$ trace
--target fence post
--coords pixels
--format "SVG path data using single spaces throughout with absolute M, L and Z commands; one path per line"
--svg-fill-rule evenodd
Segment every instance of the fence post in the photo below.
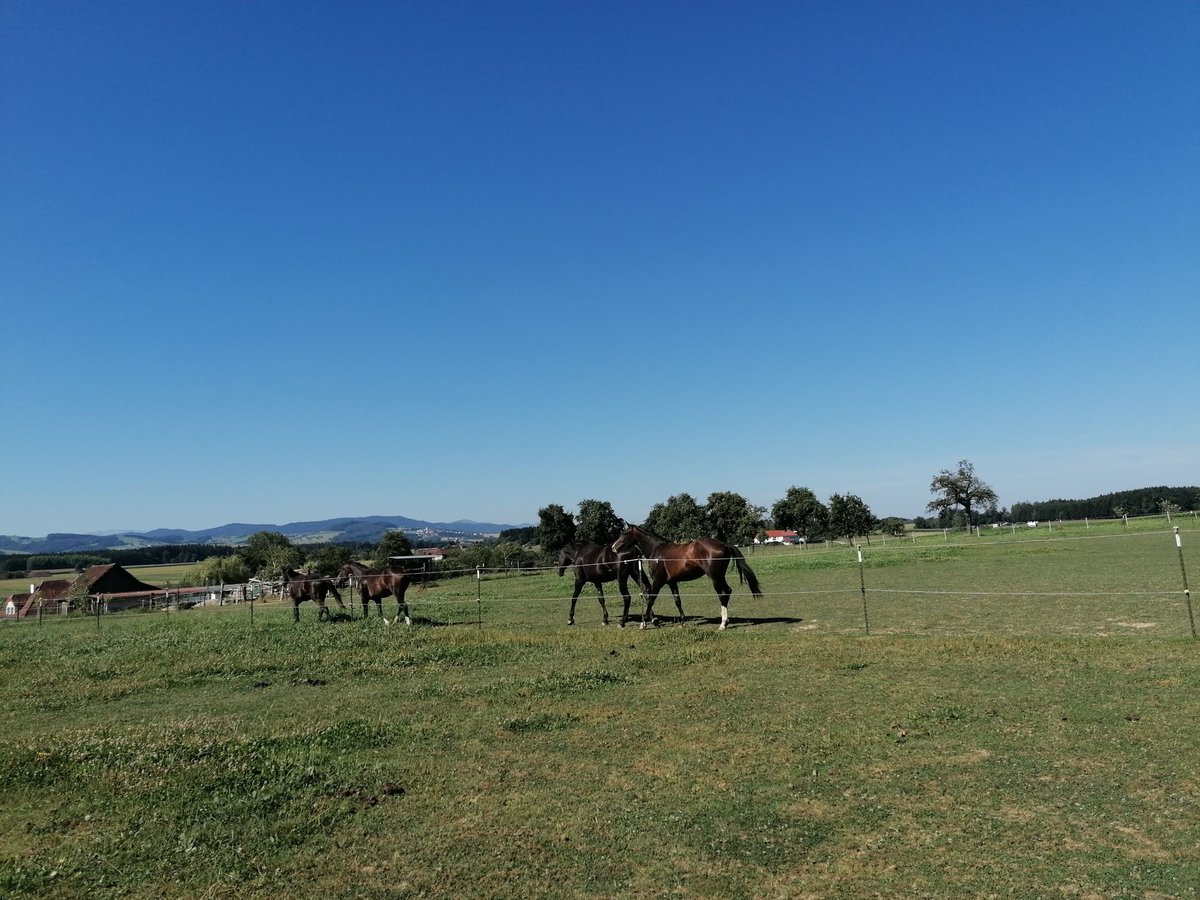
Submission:
M 864 562 L 861 544 L 856 545 L 857 556 L 860 578 L 860 588 L 862 597 L 864 624 L 865 633 L 869 636 L 869 624 L 867 600 L 867 595 L 865 585 Z
M 477 565 L 476 573 L 477 579 L 477 625 L 480 630 L 482 627 L 481 587 L 481 581 L 482 577 L 481 570 L 481 566 Z
M 1175 541 L 1178 551 L 1185 600 L 1191 634 L 1194 639 L 1197 638 L 1197 633 L 1196 628 L 1188 585 L 1184 558 L 1181 539 L 1178 526 L 1173 527 Z

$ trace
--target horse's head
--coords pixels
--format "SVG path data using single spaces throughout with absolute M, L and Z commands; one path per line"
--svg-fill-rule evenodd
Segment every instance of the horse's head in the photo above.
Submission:
M 612 551 L 616 553 L 622 553 L 638 547 L 639 536 L 643 533 L 637 526 L 627 524 L 611 546 Z
M 573 563 L 575 558 L 576 548 L 575 544 L 567 544 L 561 549 L 558 564 L 558 574 L 560 577 L 564 574 L 565 568 Z

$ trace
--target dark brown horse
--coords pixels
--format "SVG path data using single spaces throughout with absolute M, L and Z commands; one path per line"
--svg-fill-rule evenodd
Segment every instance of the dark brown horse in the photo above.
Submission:
M 740 575 L 756 598 L 762 595 L 757 578 L 738 549 L 713 538 L 706 538 L 682 544 L 667 542 L 637 526 L 628 525 L 610 548 L 617 553 L 638 549 L 651 567 L 651 586 L 648 592 L 641 628 L 653 622 L 652 610 L 654 602 L 664 585 L 670 587 L 679 615 L 679 622 L 685 621 L 677 584 L 682 581 L 689 581 L 707 575 L 712 581 L 721 605 L 721 623 L 718 629 L 725 630 L 728 622 L 728 604 L 732 590 L 725 577 L 730 561 L 734 563 Z
M 325 602 L 327 595 L 332 595 L 342 609 L 346 608 L 332 580 L 328 578 L 310 575 L 291 569 L 285 569 L 283 573 L 283 586 L 292 601 L 294 621 L 299 622 L 299 604 L 306 600 L 311 600 L 319 606 L 318 621 L 330 619 L 330 614 Z
M 390 624 L 383 614 L 382 600 L 389 596 L 395 596 L 398 604 L 396 622 L 402 614 L 406 625 L 411 625 L 411 618 L 405 597 L 407 589 L 412 579 L 412 573 L 394 569 L 389 566 L 383 569 L 371 568 L 355 561 L 344 565 L 339 571 L 336 583 L 340 586 L 350 585 L 358 590 L 361 598 L 364 618 L 369 617 L 369 602 L 373 600 L 385 624 Z
M 566 545 L 561 549 L 557 575 L 562 576 L 568 565 L 574 566 L 575 584 L 570 603 L 568 625 L 575 625 L 574 617 L 576 602 L 585 584 L 590 583 L 596 587 L 604 625 L 610 624 L 602 584 L 616 580 L 624 603 L 619 627 L 625 627 L 629 612 L 631 597 L 628 587 L 628 580 L 632 575 L 645 594 L 650 585 L 640 566 L 639 552 L 616 553 L 607 545 L 580 542 Z

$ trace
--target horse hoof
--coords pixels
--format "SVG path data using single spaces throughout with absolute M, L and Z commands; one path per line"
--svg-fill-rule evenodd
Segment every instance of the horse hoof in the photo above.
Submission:
M 411 626 L 412 622 L 411 618 L 407 616 L 405 618 L 405 625 L 407 626 Z
M 575 623 L 573 619 L 569 619 L 567 622 L 568 627 L 569 626 L 574 626 Z
M 640 625 L 640 630 L 644 630 L 648 627 L 646 622 L 643 621 Z

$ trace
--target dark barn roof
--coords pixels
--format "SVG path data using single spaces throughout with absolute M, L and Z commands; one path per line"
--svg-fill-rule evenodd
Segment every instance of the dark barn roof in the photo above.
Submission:
M 68 595 L 72 582 L 64 579 L 50 579 L 41 582 L 38 586 L 34 595 L 44 600 L 56 600 L 64 598 Z
M 87 587 L 87 593 L 91 595 L 159 591 L 158 587 L 142 582 L 118 564 L 109 564 L 89 567 L 73 583 L 78 584 L 82 581 Z

